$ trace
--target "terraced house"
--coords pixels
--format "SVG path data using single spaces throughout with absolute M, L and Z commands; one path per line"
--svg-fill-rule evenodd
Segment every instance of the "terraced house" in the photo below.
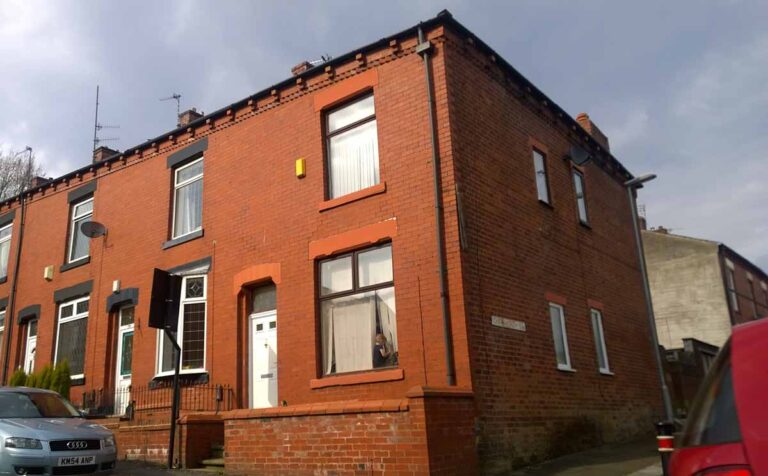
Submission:
M 8 279 L 0 287 L 5 309 L 3 375 L 67 358 L 73 372 L 73 400 L 117 430 L 121 456 L 162 460 L 167 449 L 168 382 L 172 371 L 172 346 L 146 323 L 154 268 L 183 276 L 179 334 L 183 388 L 178 457 L 183 465 L 197 465 L 214 444 L 224 443 L 227 470 L 247 474 L 310 474 L 317 469 L 400 473 L 495 473 L 568 451 L 649 432 L 660 401 L 624 182 L 633 176 L 611 155 L 607 139 L 585 114 L 575 120 L 446 11 L 435 18 L 321 64 L 301 63 L 287 80 L 205 116 L 186 113 L 181 126 L 122 152 L 99 149 L 90 165 L 40 185 L 0 205 L 0 263 L 8 263 Z

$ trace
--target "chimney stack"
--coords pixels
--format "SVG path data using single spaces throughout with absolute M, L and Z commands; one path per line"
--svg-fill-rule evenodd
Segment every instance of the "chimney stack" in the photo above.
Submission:
M 101 146 L 94 150 L 93 155 L 93 163 L 96 163 L 115 155 L 120 154 L 119 150 L 114 150 L 105 146 Z
M 593 123 L 587 113 L 581 113 L 577 115 L 576 120 L 581 126 L 585 130 L 589 133 L 591 137 L 603 147 L 606 151 L 610 151 L 609 141 L 606 135 L 598 128 L 594 122 Z
M 298 64 L 291 68 L 291 72 L 293 76 L 297 76 L 308 70 L 314 66 L 308 61 L 302 61 L 302 62 Z
M 52 180 L 52 178 L 48 178 L 39 176 L 34 176 L 31 181 L 31 188 L 35 188 L 44 184 Z
M 203 113 L 196 110 L 196 108 L 192 108 L 179 114 L 178 119 L 178 127 L 183 127 L 188 125 L 198 119 L 203 117 Z

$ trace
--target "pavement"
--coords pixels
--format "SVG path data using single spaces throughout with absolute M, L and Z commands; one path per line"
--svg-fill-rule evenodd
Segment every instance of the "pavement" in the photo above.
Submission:
M 659 457 L 655 445 L 655 439 L 647 438 L 643 440 L 624 444 L 610 445 L 563 457 L 513 472 L 509 476 L 661 476 L 662 472 Z M 115 476 L 199 476 L 207 474 L 199 471 L 183 470 L 168 470 L 160 466 L 134 461 L 121 461 L 113 474 Z
M 655 444 L 655 438 L 647 438 L 643 440 L 624 444 L 610 445 L 559 458 L 513 472 L 510 476 L 662 476 L 662 471 L 659 457 Z

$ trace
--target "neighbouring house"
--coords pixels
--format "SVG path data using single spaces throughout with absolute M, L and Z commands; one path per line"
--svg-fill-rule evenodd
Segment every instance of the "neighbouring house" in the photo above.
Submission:
M 642 234 L 659 340 L 660 344 L 668 349 L 679 347 L 685 339 L 692 338 L 718 347 L 722 346 L 730 335 L 732 326 L 768 316 L 768 276 L 757 266 L 724 244 L 717 242 L 673 234 L 663 227 L 650 230 L 642 230 Z
M 724 244 L 712 241 L 673 234 L 663 226 L 650 230 L 643 230 L 642 235 L 659 341 L 666 353 L 665 370 L 676 414 L 684 417 L 716 353 L 728 338 L 734 325 L 768 316 L 768 276 L 758 267 Z
M 182 415 L 176 458 L 192 467 L 223 443 L 227 472 L 244 474 L 389 473 L 494 474 L 590 446 L 647 435 L 660 411 L 660 398 L 625 181 L 633 177 L 610 152 L 607 139 L 585 113 L 574 119 L 446 11 L 432 19 L 320 64 L 301 63 L 286 80 L 209 114 L 185 113 L 177 128 L 122 152 L 98 149 L 91 164 L 0 204 L 0 263 L 4 263 L 0 297 L 4 298 L 3 375 L 66 359 L 72 368 L 73 401 L 117 431 L 121 457 L 163 461 L 168 450 L 168 414 L 174 351 L 169 342 L 146 322 L 155 267 L 183 277 L 178 335 L 181 343 Z

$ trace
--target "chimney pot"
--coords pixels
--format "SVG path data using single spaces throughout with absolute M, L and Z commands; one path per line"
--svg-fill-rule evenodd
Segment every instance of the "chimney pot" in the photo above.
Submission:
M 308 61 L 302 61 L 302 62 L 298 64 L 291 68 L 291 72 L 293 76 L 297 76 L 308 70 L 312 68 L 312 64 Z
M 179 114 L 177 127 L 182 127 L 186 126 L 191 123 L 200 118 L 204 116 L 202 112 L 198 112 L 196 108 L 192 108 Z
M 121 153 L 117 150 L 114 150 L 105 146 L 101 146 L 94 150 L 93 155 L 93 163 L 96 163 L 115 155 Z
M 577 115 L 576 120 L 584 130 L 588 132 L 592 138 L 602 146 L 606 151 L 610 151 L 609 141 L 607 136 L 603 133 L 591 119 L 587 113 L 581 113 Z

